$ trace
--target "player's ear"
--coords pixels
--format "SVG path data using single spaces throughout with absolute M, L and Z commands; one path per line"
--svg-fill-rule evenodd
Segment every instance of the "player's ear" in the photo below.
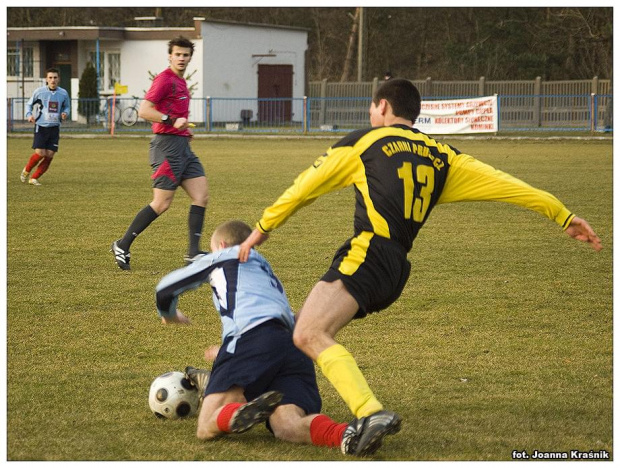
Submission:
M 391 111 L 391 106 L 389 102 L 385 99 L 381 99 L 379 103 L 379 109 L 381 113 L 381 115 L 385 116 L 388 112 L 389 111 Z
M 219 245 L 218 244 L 219 249 L 223 249 L 228 247 L 227 243 L 223 240 L 220 240 Z

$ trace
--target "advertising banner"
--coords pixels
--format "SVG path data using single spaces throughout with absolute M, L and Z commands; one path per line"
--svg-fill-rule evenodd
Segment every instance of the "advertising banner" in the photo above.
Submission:
M 432 135 L 498 132 L 498 97 L 495 95 L 486 97 L 450 100 L 422 101 L 420 117 L 415 122 L 414 127 L 425 133 Z

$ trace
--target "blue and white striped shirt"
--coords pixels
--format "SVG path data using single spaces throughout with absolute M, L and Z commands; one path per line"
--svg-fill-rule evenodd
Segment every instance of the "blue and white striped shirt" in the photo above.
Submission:
M 46 127 L 59 126 L 61 123 L 61 114 L 66 113 L 68 117 L 70 113 L 70 99 L 66 90 L 62 88 L 58 87 L 54 90 L 50 90 L 48 86 L 43 86 L 35 90 L 32 96 L 26 104 L 26 119 L 32 115 L 34 110 L 36 124 L 41 127 Z
M 234 337 L 226 350 L 233 354 L 237 339 L 245 332 L 269 320 L 279 320 L 292 331 L 294 326 L 294 316 L 283 288 L 268 262 L 255 250 L 251 250 L 248 261 L 244 263 L 239 262 L 238 257 L 239 246 L 234 246 L 204 256 L 190 265 L 172 272 L 165 276 L 156 287 L 156 302 L 159 315 L 163 317 L 175 316 L 179 294 L 188 290 L 195 289 L 205 282 L 209 282 L 213 292 L 213 301 L 222 323 L 222 340 L 228 337 Z

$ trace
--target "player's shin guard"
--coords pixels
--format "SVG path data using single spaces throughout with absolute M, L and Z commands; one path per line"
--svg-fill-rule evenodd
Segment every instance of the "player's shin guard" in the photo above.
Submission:
M 48 169 L 51 163 L 53 158 L 45 157 L 43 159 L 37 167 L 36 171 L 32 174 L 31 178 L 35 179 L 39 179 Z
M 132 243 L 139 234 L 143 231 L 159 216 L 152 208 L 149 203 L 143 209 L 138 212 L 123 237 L 118 241 L 118 245 L 122 250 L 128 251 Z
M 342 437 L 348 425 L 347 423 L 337 423 L 327 416 L 319 413 L 312 421 L 310 425 L 310 433 L 312 444 L 316 446 L 341 447 Z
M 242 403 L 229 403 L 222 408 L 216 419 L 217 424 L 218 428 L 221 432 L 228 433 L 230 432 L 230 421 L 235 412 L 242 406 Z
M 205 213 L 205 207 L 191 204 L 188 217 L 189 239 L 189 246 L 188 255 L 193 256 L 200 252 L 200 241 L 202 233 Z
M 352 355 L 341 345 L 335 344 L 321 352 L 317 359 L 317 364 L 325 376 L 339 393 L 354 415 L 358 418 L 368 416 L 384 408 L 375 397 L 358 367 Z
M 28 173 L 32 171 L 32 170 L 43 157 L 35 152 L 36 153 L 32 154 L 29 160 L 24 169 Z

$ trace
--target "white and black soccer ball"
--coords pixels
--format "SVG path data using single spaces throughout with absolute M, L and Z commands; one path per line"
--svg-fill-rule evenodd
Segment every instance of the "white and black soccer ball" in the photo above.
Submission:
M 200 397 L 198 389 L 187 380 L 182 372 L 175 371 L 168 372 L 155 378 L 150 387 L 149 396 L 149 404 L 150 408 L 155 415 L 160 418 L 175 419 L 193 416 L 198 411 Z

